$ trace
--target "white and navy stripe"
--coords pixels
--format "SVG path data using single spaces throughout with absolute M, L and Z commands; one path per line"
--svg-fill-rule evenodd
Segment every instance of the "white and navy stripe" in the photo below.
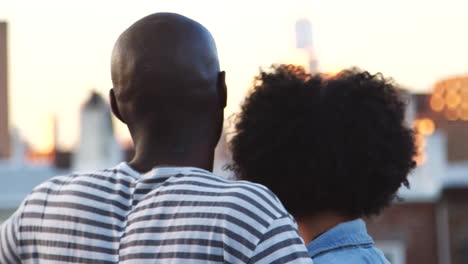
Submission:
M 294 222 L 278 200 L 269 190 L 260 185 L 242 181 L 230 181 L 217 177 L 205 170 L 183 167 L 160 167 L 142 175 L 132 170 L 125 162 L 115 168 L 97 173 L 73 175 L 55 177 L 35 188 L 15 214 L 0 227 L 0 263 L 137 263 L 141 264 L 150 263 L 312 263 L 308 253 L 297 233 Z

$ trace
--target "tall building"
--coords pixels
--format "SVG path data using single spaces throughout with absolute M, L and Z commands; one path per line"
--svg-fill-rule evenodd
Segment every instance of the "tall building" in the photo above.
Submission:
M 468 124 L 468 76 L 455 77 L 438 82 L 431 94 L 417 94 L 412 96 L 412 103 L 410 109 L 417 133 L 416 140 L 420 154 L 416 160 L 419 166 L 409 177 L 410 189 L 402 188 L 399 194 L 404 200 L 396 203 L 384 211 L 380 216 L 369 219 L 368 224 L 370 233 L 393 264 L 414 264 L 418 263 L 433 264 L 468 263 L 468 150 L 467 146 Z
M 308 65 L 310 73 L 318 73 L 318 64 L 317 59 L 314 52 L 312 38 L 312 26 L 311 22 L 307 19 L 299 19 L 296 23 L 296 48 L 300 49 L 305 50 L 308 57 Z
M 0 159 L 5 159 L 9 158 L 10 154 L 10 135 L 9 131 L 8 108 L 8 58 L 7 54 L 8 50 L 7 41 L 8 43 L 7 34 L 7 23 L 3 22 L 0 22 Z
M 72 168 L 74 171 L 83 172 L 109 168 L 114 166 L 123 160 L 123 152 L 114 135 L 111 117 L 108 104 L 105 101 L 102 96 L 95 92 L 93 92 L 83 106 L 81 111 L 80 130 L 79 141 L 72 160 Z

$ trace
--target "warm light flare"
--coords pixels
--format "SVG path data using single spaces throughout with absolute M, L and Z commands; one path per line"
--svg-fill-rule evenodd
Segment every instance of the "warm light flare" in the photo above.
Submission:
M 432 95 L 430 99 L 430 106 L 433 111 L 438 112 L 442 112 L 447 120 L 453 121 L 461 119 L 461 120 L 468 121 L 468 110 L 466 110 L 468 107 L 468 76 L 463 77 L 458 77 L 441 81 L 436 84 L 433 90 Z
M 445 105 L 445 102 L 442 96 L 437 94 L 433 94 L 430 101 L 430 105 L 433 110 L 439 112 L 443 110 Z
M 461 97 L 459 96 L 457 92 L 452 90 L 453 91 L 448 91 L 446 96 L 445 98 L 446 104 L 448 108 L 455 108 L 459 105 L 461 101 Z
M 436 85 L 433 92 L 434 95 L 442 96 L 445 90 L 444 85 L 440 84 L 436 84 Z
M 425 136 L 424 136 L 420 134 L 416 134 L 415 139 L 416 151 L 416 155 L 414 159 L 418 167 L 419 166 L 423 165 L 426 162 L 427 158 L 427 156 L 425 152 L 426 141 Z
M 452 108 L 447 108 L 444 113 L 446 118 L 447 119 L 451 121 L 454 121 L 458 119 L 458 110 L 456 108 L 450 109 Z
M 419 133 L 425 136 L 429 136 L 433 134 L 435 130 L 435 125 L 434 121 L 428 118 L 424 118 L 416 120 L 416 129 L 418 132 Z
M 415 161 L 418 167 L 425 163 L 427 159 L 427 155 L 425 151 L 426 143 L 426 138 L 434 133 L 436 128 L 433 120 L 428 118 L 422 118 L 414 121 L 414 126 L 417 133 L 416 134 L 415 138 L 416 152 Z
M 461 119 L 465 121 L 468 121 L 468 105 L 464 105 L 460 108 L 458 108 L 458 115 L 460 118 Z

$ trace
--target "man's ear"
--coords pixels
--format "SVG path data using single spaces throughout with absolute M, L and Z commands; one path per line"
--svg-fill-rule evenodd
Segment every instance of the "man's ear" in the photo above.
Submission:
M 113 87 L 109 92 L 109 97 L 111 109 L 113 113 L 121 122 L 126 123 L 124 119 L 121 114 L 120 110 L 119 110 L 115 94 Z
M 223 71 L 218 73 L 217 87 L 218 93 L 219 102 L 221 107 L 224 108 L 226 107 L 227 103 L 227 87 L 225 79 L 226 73 Z

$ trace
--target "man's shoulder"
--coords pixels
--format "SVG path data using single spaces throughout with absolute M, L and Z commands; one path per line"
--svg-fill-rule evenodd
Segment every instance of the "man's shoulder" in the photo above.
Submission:
M 263 185 L 247 181 L 240 180 L 226 179 L 209 172 L 201 170 L 200 171 L 194 170 L 190 176 L 191 177 L 180 177 L 184 180 L 190 179 L 197 189 L 202 191 L 204 190 L 219 193 L 218 198 L 226 202 L 234 202 L 239 199 L 244 201 L 251 206 L 266 213 L 273 218 L 277 218 L 289 215 L 277 197 L 273 192 Z
M 133 179 L 130 175 L 116 167 L 111 169 L 98 170 L 90 172 L 83 172 L 60 175 L 52 177 L 33 188 L 30 193 L 23 202 L 24 205 L 46 205 L 49 199 L 59 200 L 63 197 L 69 199 L 80 199 L 84 198 L 89 199 L 90 197 L 96 199 L 99 197 L 107 198 L 111 195 L 117 195 L 122 198 L 127 198 Z
M 197 170 L 195 169 L 191 171 L 190 177 L 198 178 L 210 183 L 218 186 L 221 188 L 228 188 L 232 190 L 238 191 L 240 192 L 245 191 L 257 194 L 258 193 L 262 193 L 260 194 L 267 196 L 271 200 L 280 201 L 275 194 L 265 186 L 260 184 L 251 182 L 250 181 L 231 179 L 227 179 L 217 175 L 214 173 L 202 170 Z
M 33 189 L 33 192 L 38 189 L 47 188 L 52 188 L 55 186 L 62 186 L 73 185 L 77 186 L 96 185 L 103 185 L 103 186 L 116 184 L 121 185 L 128 187 L 130 186 L 132 178 L 124 171 L 120 170 L 117 168 L 109 168 L 111 169 L 106 169 L 89 172 L 79 172 L 60 175 L 54 176 L 40 184 Z

